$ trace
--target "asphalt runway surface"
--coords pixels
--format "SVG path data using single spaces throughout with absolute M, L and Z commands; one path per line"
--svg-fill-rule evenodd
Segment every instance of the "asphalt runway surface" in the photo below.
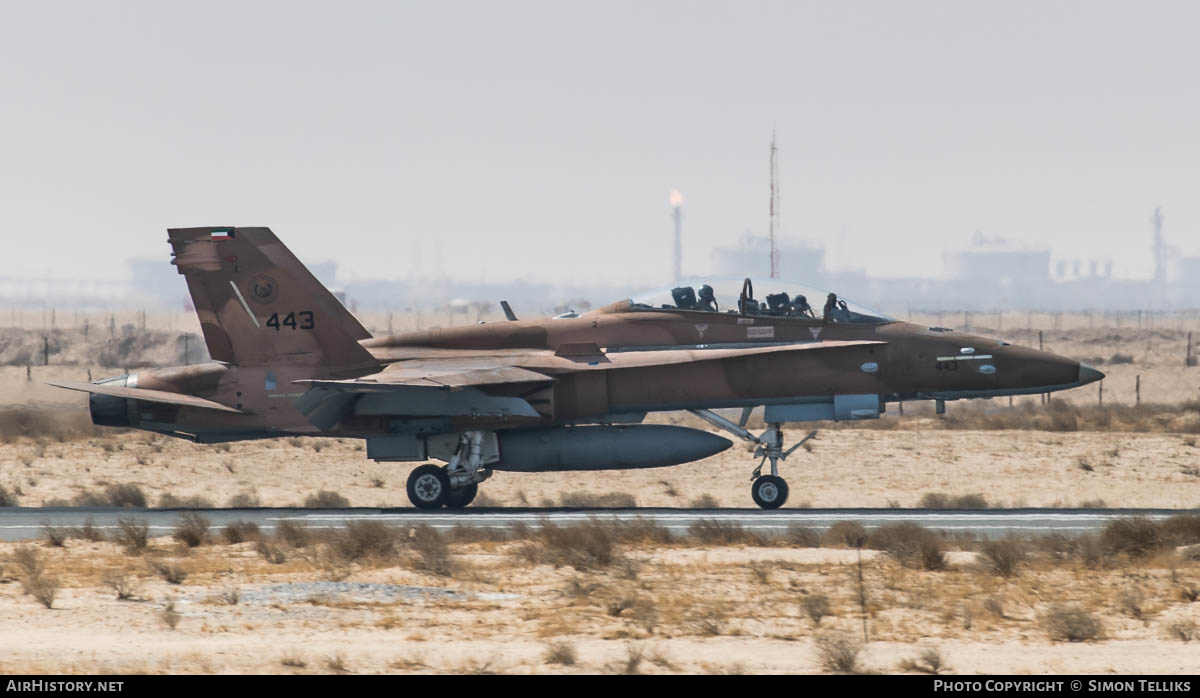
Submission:
M 152 536 L 169 535 L 182 515 L 192 510 L 206 517 L 215 530 L 236 521 L 252 522 L 268 532 L 285 520 L 317 529 L 342 528 L 348 521 L 373 520 L 396 526 L 427 525 L 444 530 L 461 526 L 494 529 L 511 529 L 522 524 L 535 528 L 547 521 L 561 526 L 592 521 L 650 521 L 681 535 L 699 520 L 716 520 L 762 534 L 782 534 L 794 526 L 823 530 L 841 521 L 856 521 L 869 529 L 891 523 L 910 521 L 935 529 L 957 533 L 969 533 L 981 538 L 1058 533 L 1073 536 L 1098 532 L 1114 518 L 1142 515 L 1158 520 L 1181 514 L 1199 515 L 1200 510 L 1136 509 L 1007 509 L 985 510 L 867 509 L 785 509 L 769 511 L 754 509 L 524 509 L 472 508 L 460 511 L 362 508 L 332 510 L 277 508 L 217 509 L 0 508 L 0 541 L 32 540 L 43 536 L 43 527 L 79 527 L 90 519 L 97 528 L 108 531 L 116 529 L 120 518 L 131 517 L 147 520 Z

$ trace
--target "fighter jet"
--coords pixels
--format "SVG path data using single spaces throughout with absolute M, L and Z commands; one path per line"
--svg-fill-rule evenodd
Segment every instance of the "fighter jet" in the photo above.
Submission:
M 808 302 L 819 292 L 778 292 L 756 300 L 751 279 L 720 296 L 712 286 L 675 288 L 665 297 L 644 302 L 625 300 L 588 312 L 520 321 L 505 302 L 506 321 L 374 337 L 266 227 L 203 227 L 168 230 L 174 265 L 186 281 L 212 361 L 204 364 L 148 370 L 89 383 L 60 383 L 56 386 L 87 392 L 94 424 L 137 429 L 207 443 L 301 435 L 365 439 L 367 457 L 379 462 L 418 463 L 406 481 L 411 504 L 424 509 L 467 507 L 480 485 L 496 471 L 551 472 L 663 467 L 698 460 L 730 448 L 732 441 L 707 430 L 643 423 L 648 413 L 686 410 L 755 447 L 750 496 L 764 510 L 780 507 L 789 495 L 779 466 L 802 442 L 786 446 L 782 426 L 789 423 L 875 419 L 897 401 L 933 400 L 941 414 L 948 400 L 1057 392 L 1100 380 L 1102 372 L 1052 353 L 938 327 L 922 327 L 868 311 L 829 293 L 819 313 Z M 766 430 L 757 435 L 747 428 L 751 409 L 762 407 Z M 736 421 L 713 410 L 742 409 Z

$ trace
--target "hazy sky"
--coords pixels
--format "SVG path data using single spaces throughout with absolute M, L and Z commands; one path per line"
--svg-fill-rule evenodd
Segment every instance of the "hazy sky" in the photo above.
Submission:
M 515 2 L 39 2 L 0 0 L 0 210 L 5 220 L 0 276 L 53 275 L 120 278 L 127 256 L 166 256 L 165 227 L 200 225 L 269 225 L 305 260 L 337 259 L 344 279 L 403 277 L 440 257 L 450 277 L 577 279 L 592 282 L 666 278 L 670 270 L 670 189 L 685 193 L 686 272 L 708 269 L 710 247 L 767 227 L 767 142 L 778 131 L 784 228 L 789 233 L 826 242 L 835 261 L 890 275 L 940 273 L 940 248 L 965 245 L 974 230 L 1053 245 L 1061 256 L 1113 257 L 1117 274 L 1150 273 L 1148 219 L 1155 204 L 1164 206 L 1168 235 L 1188 254 L 1200 253 L 1200 93 L 1198 89 L 1200 4 L 1193 2 L 845 2 Z

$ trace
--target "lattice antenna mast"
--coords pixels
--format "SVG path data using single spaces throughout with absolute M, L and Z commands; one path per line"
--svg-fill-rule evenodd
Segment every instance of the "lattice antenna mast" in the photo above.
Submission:
M 770 278 L 775 279 L 780 278 L 780 268 L 776 236 L 779 225 L 779 201 L 777 151 L 774 130 L 770 146 L 770 181 L 769 234 Z

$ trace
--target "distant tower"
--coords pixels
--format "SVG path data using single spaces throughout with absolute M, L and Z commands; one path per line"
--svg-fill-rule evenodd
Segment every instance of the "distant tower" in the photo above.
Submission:
M 674 230 L 673 280 L 676 287 L 680 285 L 682 281 L 681 267 L 682 257 L 682 237 L 681 208 L 683 201 L 683 195 L 677 190 L 672 190 L 669 197 L 670 204 L 673 208 Z
M 1167 249 L 1162 231 L 1162 226 L 1165 219 L 1161 212 L 1161 207 L 1156 207 L 1153 215 L 1150 220 L 1154 225 L 1153 242 L 1154 262 L 1155 266 L 1154 281 L 1156 285 L 1161 286 L 1166 285 L 1167 275 Z
M 777 150 L 774 130 L 770 146 L 770 180 L 769 233 L 770 278 L 775 279 L 780 278 L 779 257 L 776 239 L 776 233 L 778 226 L 779 207 L 778 196 L 778 183 Z

